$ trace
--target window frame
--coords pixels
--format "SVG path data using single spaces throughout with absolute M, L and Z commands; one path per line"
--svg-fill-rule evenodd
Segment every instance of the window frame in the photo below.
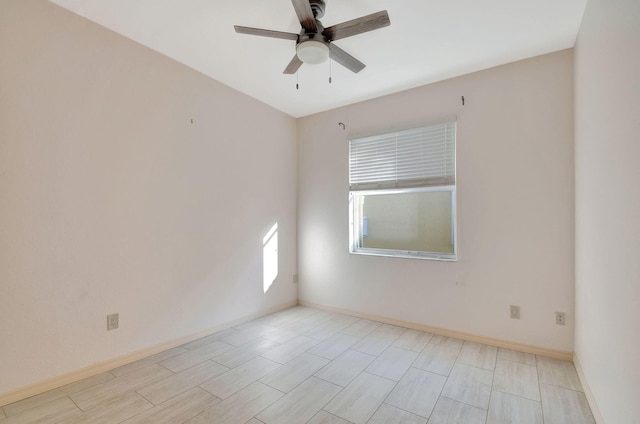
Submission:
M 453 141 L 454 145 L 453 156 L 454 169 L 452 183 L 437 185 L 413 185 L 405 188 L 399 185 L 395 187 L 365 188 L 360 189 L 351 187 L 351 178 L 350 178 L 349 201 L 349 254 L 376 256 L 445 261 L 457 261 L 458 254 L 457 227 L 457 186 L 455 165 L 457 154 L 457 132 L 455 128 L 457 121 L 456 117 L 430 123 L 420 127 L 411 129 L 427 128 L 434 125 L 453 123 L 455 133 Z M 359 209 L 359 198 L 369 196 L 426 192 L 451 192 L 451 238 L 453 246 L 453 253 L 393 249 L 369 248 L 362 246 L 363 219 L 357 217 L 363 213 Z M 383 136 L 394 134 L 393 131 L 386 134 L 379 134 Z M 358 141 L 357 137 L 349 140 L 349 142 Z M 349 157 L 351 162 L 351 150 Z
M 361 255 L 422 259 L 445 261 L 457 261 L 457 234 L 456 215 L 457 197 L 455 184 L 446 186 L 437 186 L 395 189 L 349 191 L 349 253 Z M 418 251 L 394 249 L 386 249 L 362 247 L 360 242 L 363 229 L 356 217 L 359 213 L 356 197 L 361 196 L 368 196 L 411 193 L 418 193 L 421 192 L 450 192 L 452 204 L 451 220 L 452 224 L 451 235 L 451 239 L 453 243 L 453 253 L 438 252 Z

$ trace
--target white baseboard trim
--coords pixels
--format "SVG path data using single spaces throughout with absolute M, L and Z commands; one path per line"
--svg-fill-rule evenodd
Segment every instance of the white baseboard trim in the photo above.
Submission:
M 226 329 L 260 317 L 292 307 L 298 304 L 296 300 L 257 312 L 203 331 L 133 352 L 116 358 L 91 365 L 66 374 L 61 375 L 7 392 L 0 394 L 0 407 L 49 391 L 116 368 L 201 338 Z
M 558 359 L 570 361 L 573 359 L 573 352 L 557 350 L 539 347 L 477 335 L 452 330 L 429 326 L 423 324 L 398 320 L 382 316 L 363 313 L 355 311 L 327 306 L 299 300 L 300 305 L 321 309 L 329 311 L 371 320 L 427 332 L 448 337 L 456 338 L 497 347 Z
M 579 360 L 576 354 L 574 352 L 573 358 L 573 362 L 586 397 L 590 408 L 595 420 L 597 424 L 606 424 L 597 404 L 594 396 L 589 385 Z

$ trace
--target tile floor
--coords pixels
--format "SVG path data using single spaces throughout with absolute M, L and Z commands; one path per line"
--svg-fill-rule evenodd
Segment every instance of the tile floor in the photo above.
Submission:
M 0 424 L 81 424 L 164 424 L 244 423 L 340 424 L 351 423 L 492 424 L 511 423 L 526 424 L 595 423 L 572 363 L 426 333 L 320 310 L 299 306 L 243 324 L 108 372 L 0 408 Z

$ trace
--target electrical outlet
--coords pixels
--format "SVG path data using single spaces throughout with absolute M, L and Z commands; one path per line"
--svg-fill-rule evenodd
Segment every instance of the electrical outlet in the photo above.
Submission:
M 119 326 L 119 315 L 120 314 L 117 313 L 113 314 L 107 315 L 107 330 L 113 330 L 118 328 Z
M 565 313 L 563 312 L 556 312 L 556 324 L 559 325 L 565 325 L 566 321 Z
M 510 318 L 515 319 L 520 319 L 520 306 L 510 305 Z

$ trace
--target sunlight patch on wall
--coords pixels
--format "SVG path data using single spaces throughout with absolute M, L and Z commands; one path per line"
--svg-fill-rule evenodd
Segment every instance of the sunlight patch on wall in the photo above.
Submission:
M 278 223 L 276 222 L 263 239 L 263 290 L 265 294 L 278 276 Z

